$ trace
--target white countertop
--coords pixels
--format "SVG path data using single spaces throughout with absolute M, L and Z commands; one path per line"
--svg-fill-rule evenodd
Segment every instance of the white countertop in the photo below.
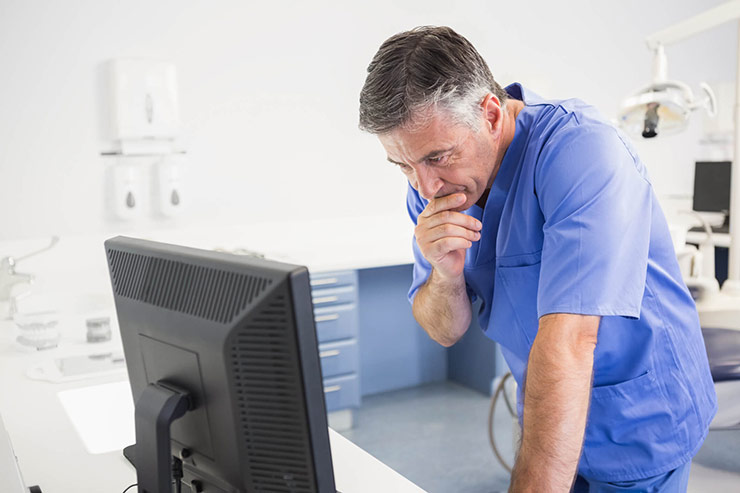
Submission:
M 311 270 L 326 271 L 345 269 L 356 269 L 403 264 L 413 262 L 411 243 L 414 225 L 405 213 L 399 212 L 398 216 L 369 216 L 343 220 L 335 219 L 318 219 L 311 221 L 281 221 L 240 225 L 230 227 L 165 229 L 161 230 L 132 231 L 122 228 L 111 232 L 86 235 L 63 236 L 57 246 L 47 252 L 19 263 L 18 270 L 38 273 L 38 266 L 47 267 L 59 262 L 80 264 L 90 260 L 90 255 L 103 255 L 103 240 L 115 236 L 122 235 L 206 249 L 246 249 L 264 254 L 270 258 L 305 265 Z M 17 257 L 46 245 L 46 238 L 0 241 L 0 257 L 11 255 Z
M 126 381 L 125 372 L 64 383 L 54 383 L 29 379 L 25 374 L 28 368 L 53 358 L 74 354 L 111 351 L 120 349 L 118 340 L 95 346 L 67 337 L 59 348 L 38 352 L 26 352 L 12 341 L 14 330 L 11 322 L 1 321 L 0 329 L 0 411 L 15 451 L 26 485 L 37 484 L 50 493 L 119 492 L 135 482 L 135 472 L 119 451 L 93 454 L 89 452 L 58 396 L 60 392 L 94 386 L 121 388 L 131 397 L 126 385 L 105 385 Z M 418 493 L 424 491 L 334 431 L 329 430 L 337 489 L 345 493 L 409 492 Z M 123 410 L 124 416 L 108 416 L 109 431 L 104 428 L 100 432 L 121 436 L 117 428 L 132 429 L 132 407 Z

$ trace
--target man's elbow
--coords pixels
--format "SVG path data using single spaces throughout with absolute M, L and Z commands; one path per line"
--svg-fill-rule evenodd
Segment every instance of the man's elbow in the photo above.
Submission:
M 461 339 L 463 334 L 456 336 L 451 336 L 446 334 L 436 337 L 429 333 L 431 339 L 446 348 L 451 347 Z
M 419 301 L 419 297 L 417 296 L 412 306 L 412 313 L 416 321 L 425 331 L 432 340 L 445 347 L 450 347 L 460 340 L 468 329 L 472 318 L 470 310 L 461 310 L 456 313 L 449 311 L 441 311 L 430 305 Z
M 422 327 L 429 337 L 431 339 L 437 343 L 445 347 L 449 347 L 453 345 L 461 339 L 465 332 L 465 330 L 461 330 L 458 328 L 452 328 L 448 327 L 444 328 L 439 327 L 435 327 L 427 321 L 421 320 L 415 316 L 417 323 Z
M 435 327 L 428 321 L 421 319 L 414 312 L 414 316 L 418 324 L 422 327 L 429 337 L 431 339 L 444 347 L 451 347 L 461 339 L 467 330 L 467 325 L 458 327 Z

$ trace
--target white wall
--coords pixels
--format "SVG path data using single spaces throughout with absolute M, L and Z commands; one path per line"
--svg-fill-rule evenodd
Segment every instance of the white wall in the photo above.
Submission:
M 649 82 L 650 56 L 643 40 L 646 35 L 717 4 L 718 0 L 607 1 L 446 1 L 299 2 L 91 0 L 83 1 L 0 0 L 0 240 L 38 237 L 50 234 L 105 233 L 134 228 L 171 228 L 207 224 L 242 224 L 256 221 L 405 214 L 403 179 L 388 163 L 376 139 L 357 131 L 357 101 L 367 63 L 381 42 L 391 34 L 421 24 L 448 24 L 465 35 L 478 47 L 500 82 L 523 81 L 545 97 L 578 97 L 596 105 L 606 116 L 613 117 L 623 96 Z M 109 146 L 100 140 L 100 90 L 97 72 L 102 61 L 120 57 L 144 57 L 174 61 L 178 69 L 183 132 L 181 143 L 188 153 L 186 189 L 190 201 L 187 213 L 175 222 L 148 219 L 128 226 L 106 220 L 103 208 L 103 158 L 98 154 Z M 700 80 L 734 80 L 737 25 L 732 23 L 668 48 L 670 75 L 695 85 Z M 660 194 L 690 194 L 699 130 L 694 124 L 690 132 L 672 138 L 640 143 L 640 150 Z

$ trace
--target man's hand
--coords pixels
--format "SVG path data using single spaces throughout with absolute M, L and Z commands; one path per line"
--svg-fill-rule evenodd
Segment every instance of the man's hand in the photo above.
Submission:
M 462 192 L 430 200 L 426 207 L 417 218 L 417 225 L 415 229 L 415 236 L 420 250 L 425 259 L 430 263 L 438 276 L 445 280 L 453 280 L 461 277 L 463 273 L 466 249 L 472 246 L 472 242 L 480 240 L 482 224 L 477 219 L 453 210 L 465 203 L 465 196 Z
M 463 274 L 466 249 L 480 238 L 481 223 L 476 219 L 454 210 L 465 203 L 465 194 L 457 193 L 443 197 L 432 199 L 418 217 L 415 232 L 416 240 L 422 254 L 432 266 L 432 270 L 427 281 L 418 291 L 413 305 L 413 313 L 416 319 L 432 339 L 445 346 L 450 346 L 460 339 L 467 329 L 471 320 L 471 308 Z
M 538 333 L 530 351 L 525 388 L 522 442 L 512 476 L 510 492 L 569 492 L 574 481 L 583 443 L 592 386 L 593 363 L 600 317 L 560 313 L 541 316 Z

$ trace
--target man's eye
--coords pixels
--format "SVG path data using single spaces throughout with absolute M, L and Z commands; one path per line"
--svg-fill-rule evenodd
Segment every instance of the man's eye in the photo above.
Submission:
M 401 171 L 406 172 L 410 171 L 411 167 L 405 164 L 399 163 L 398 166 L 399 167 Z
M 427 158 L 427 162 L 431 164 L 438 164 L 442 162 L 444 160 L 445 156 L 437 156 L 433 157 Z

